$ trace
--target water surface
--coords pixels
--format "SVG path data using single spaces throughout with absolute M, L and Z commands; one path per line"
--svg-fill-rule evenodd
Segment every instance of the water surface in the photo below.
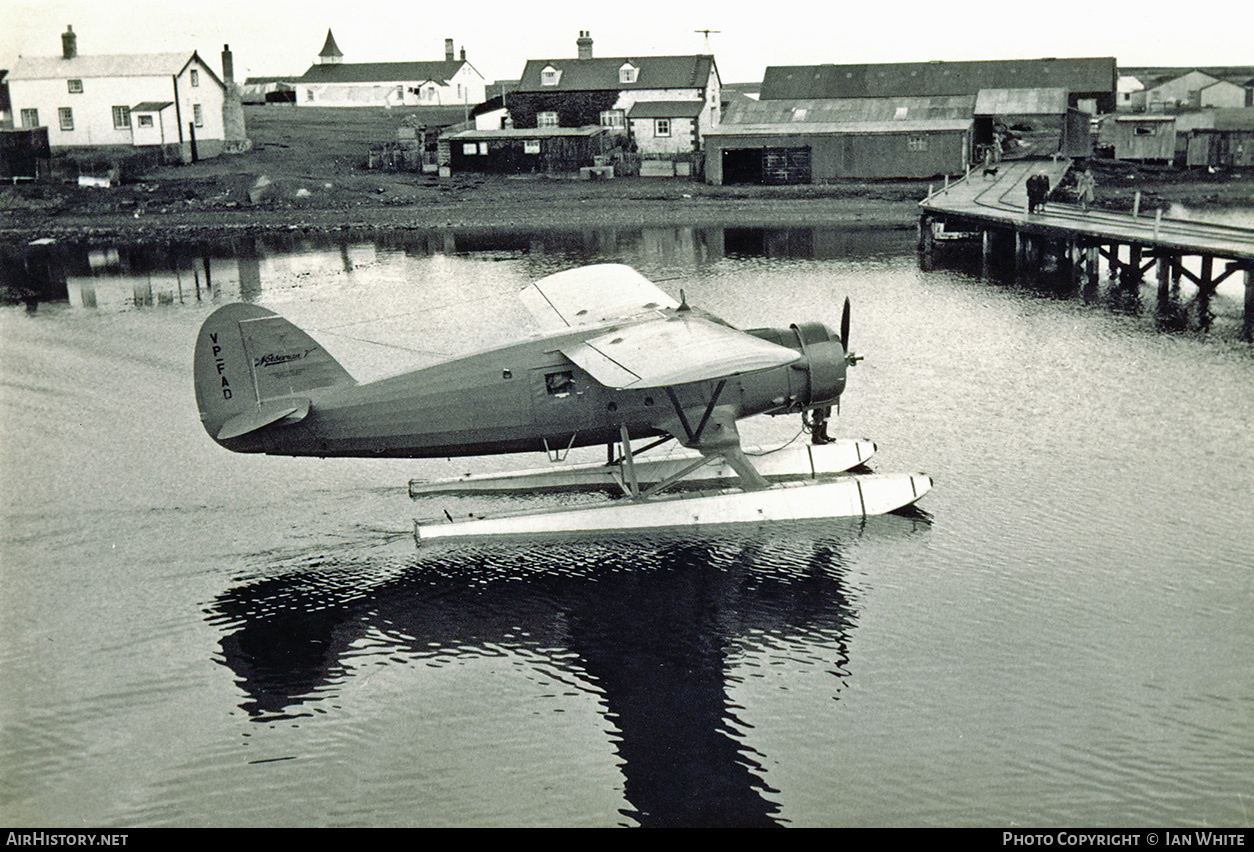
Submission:
M 1243 337 L 1241 288 L 1226 286 L 1204 307 L 1185 289 L 1161 306 L 1152 286 L 1133 291 L 1046 274 L 1018 281 L 968 255 L 920 264 L 912 231 L 736 228 L 420 234 L 339 243 L 311 236 L 154 250 L 48 251 L 51 285 L 0 312 L 0 481 L 3 485 L 0 742 L 0 819 L 11 825 L 624 826 L 649 825 L 1248 826 L 1254 818 L 1254 584 L 1254 441 L 1254 349 Z M 927 471 L 937 482 L 916 513 L 709 534 L 417 548 L 410 535 L 413 516 L 501 505 L 490 498 L 407 498 L 408 478 L 537 465 L 533 457 L 400 462 L 261 458 L 222 451 L 201 430 L 191 390 L 192 342 L 214 307 L 242 297 L 282 313 L 323 342 L 360 381 L 487 347 L 531 330 L 516 291 L 542 274 L 594 261 L 622 261 L 736 325 L 837 324 L 845 295 L 854 303 L 853 348 L 867 357 L 852 373 L 835 432 L 877 440 L 876 471 Z M 796 438 L 795 419 L 745 423 L 746 440 L 770 445 Z

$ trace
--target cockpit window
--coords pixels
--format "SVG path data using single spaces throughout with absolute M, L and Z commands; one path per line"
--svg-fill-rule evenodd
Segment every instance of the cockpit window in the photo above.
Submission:
M 558 397 L 564 397 L 569 395 L 575 391 L 572 371 L 563 371 L 545 375 L 546 388 L 548 395 Z

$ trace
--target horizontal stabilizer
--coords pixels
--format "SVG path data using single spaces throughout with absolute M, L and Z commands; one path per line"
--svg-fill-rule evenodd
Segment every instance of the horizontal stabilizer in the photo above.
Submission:
M 298 422 L 306 417 L 310 408 L 310 400 L 306 398 L 268 400 L 256 408 L 252 408 L 227 421 L 217 433 L 217 440 L 226 440 L 246 434 L 286 418 L 290 422 Z

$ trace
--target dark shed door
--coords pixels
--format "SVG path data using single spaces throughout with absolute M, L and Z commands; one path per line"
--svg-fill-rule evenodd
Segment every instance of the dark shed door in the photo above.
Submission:
M 797 148 L 764 148 L 763 153 L 763 184 L 811 184 L 811 150 L 808 146 Z

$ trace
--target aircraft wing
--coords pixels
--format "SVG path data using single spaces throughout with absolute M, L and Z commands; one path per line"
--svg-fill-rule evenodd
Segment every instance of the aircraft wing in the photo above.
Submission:
M 561 349 L 563 354 L 605 386 L 616 389 L 635 388 L 653 388 L 715 379 L 787 365 L 802 357 L 797 350 L 777 345 L 694 314 L 685 312 L 627 325 Z
M 630 266 L 618 264 L 597 264 L 564 271 L 544 277 L 525 288 L 520 295 L 524 304 L 546 330 L 553 331 L 639 317 L 679 306 L 671 297 Z

